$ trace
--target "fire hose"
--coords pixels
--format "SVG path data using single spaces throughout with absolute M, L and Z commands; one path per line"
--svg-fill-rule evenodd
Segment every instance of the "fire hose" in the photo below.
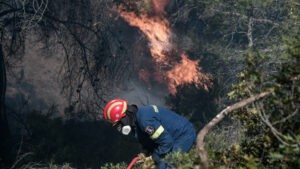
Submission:
M 134 165 L 139 159 L 139 158 L 137 155 L 136 157 L 132 159 L 132 160 L 128 166 L 127 169 L 131 169 Z

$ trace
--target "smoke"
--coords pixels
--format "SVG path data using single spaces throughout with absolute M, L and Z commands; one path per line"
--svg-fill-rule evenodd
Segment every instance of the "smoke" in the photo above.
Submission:
M 153 12 L 157 15 L 161 16 L 166 14 L 165 11 L 165 7 L 168 5 L 169 1 L 170 0 L 152 0 L 151 3 L 152 1 Z
M 15 68 L 11 70 L 7 77 L 7 81 L 6 104 L 8 110 L 14 111 L 19 113 L 23 113 L 27 111 L 38 110 L 46 110 L 53 106 L 55 106 L 58 112 L 63 112 L 65 107 L 68 105 L 68 102 L 64 95 L 61 92 L 61 86 L 58 77 L 60 73 L 60 68 L 63 61 L 61 56 L 63 55 L 62 50 L 57 50 L 55 54 L 51 57 L 47 57 L 48 55 L 44 53 L 43 46 L 42 42 L 37 43 L 38 37 L 31 33 L 30 36 L 27 36 L 25 45 L 26 52 L 22 61 Z
M 118 89 L 114 97 L 115 98 L 121 98 L 127 100 L 129 104 L 144 105 L 154 104 L 163 106 L 164 104 L 165 106 L 165 99 L 166 95 L 168 92 L 159 86 L 150 86 L 137 79 L 132 79 L 121 88 Z

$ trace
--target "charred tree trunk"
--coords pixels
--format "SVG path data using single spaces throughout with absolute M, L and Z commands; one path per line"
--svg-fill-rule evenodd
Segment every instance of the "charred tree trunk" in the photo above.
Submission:
M 6 82 L 6 73 L 4 59 L 4 55 L 2 50 L 2 46 L 0 43 L 0 74 L 1 72 L 0 79 L 0 151 L 0 168 L 2 168 L 3 163 L 7 163 L 9 159 L 10 149 L 10 135 L 8 123 L 6 114 L 5 109 L 5 102 Z

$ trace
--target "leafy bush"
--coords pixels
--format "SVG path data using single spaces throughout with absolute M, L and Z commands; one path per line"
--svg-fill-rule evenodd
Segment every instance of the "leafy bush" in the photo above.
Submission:
M 246 130 L 246 139 L 239 146 L 238 150 L 231 150 L 223 154 L 227 161 L 231 162 L 230 166 L 238 167 L 257 168 L 297 168 L 299 165 L 299 158 L 300 153 L 299 149 L 300 137 L 299 122 L 300 92 L 299 88 L 300 82 L 300 37 L 290 38 L 286 46 L 285 51 L 275 58 L 271 55 L 268 56 L 259 52 L 250 51 L 247 56 L 246 68 L 240 75 L 241 82 L 235 85 L 235 90 L 229 94 L 235 98 L 240 99 L 262 92 L 270 90 L 273 91 L 272 95 L 243 109 L 235 112 L 233 118 L 241 120 Z
M 126 165 L 123 161 L 122 163 L 112 164 L 114 163 L 108 163 L 101 167 L 101 169 L 126 169 L 127 167 L 127 163 Z
M 170 154 L 165 158 L 170 159 L 168 163 L 171 166 L 177 169 L 194 169 L 194 166 L 200 165 L 200 158 L 197 152 L 196 148 L 194 148 L 189 151 L 191 152 L 185 153 L 179 152 Z

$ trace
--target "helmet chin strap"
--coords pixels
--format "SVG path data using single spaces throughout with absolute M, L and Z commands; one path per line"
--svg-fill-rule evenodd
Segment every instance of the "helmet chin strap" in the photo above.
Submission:
M 131 129 L 130 125 L 126 125 L 122 127 L 121 133 L 124 135 L 129 135 L 130 131 L 131 133 Z

